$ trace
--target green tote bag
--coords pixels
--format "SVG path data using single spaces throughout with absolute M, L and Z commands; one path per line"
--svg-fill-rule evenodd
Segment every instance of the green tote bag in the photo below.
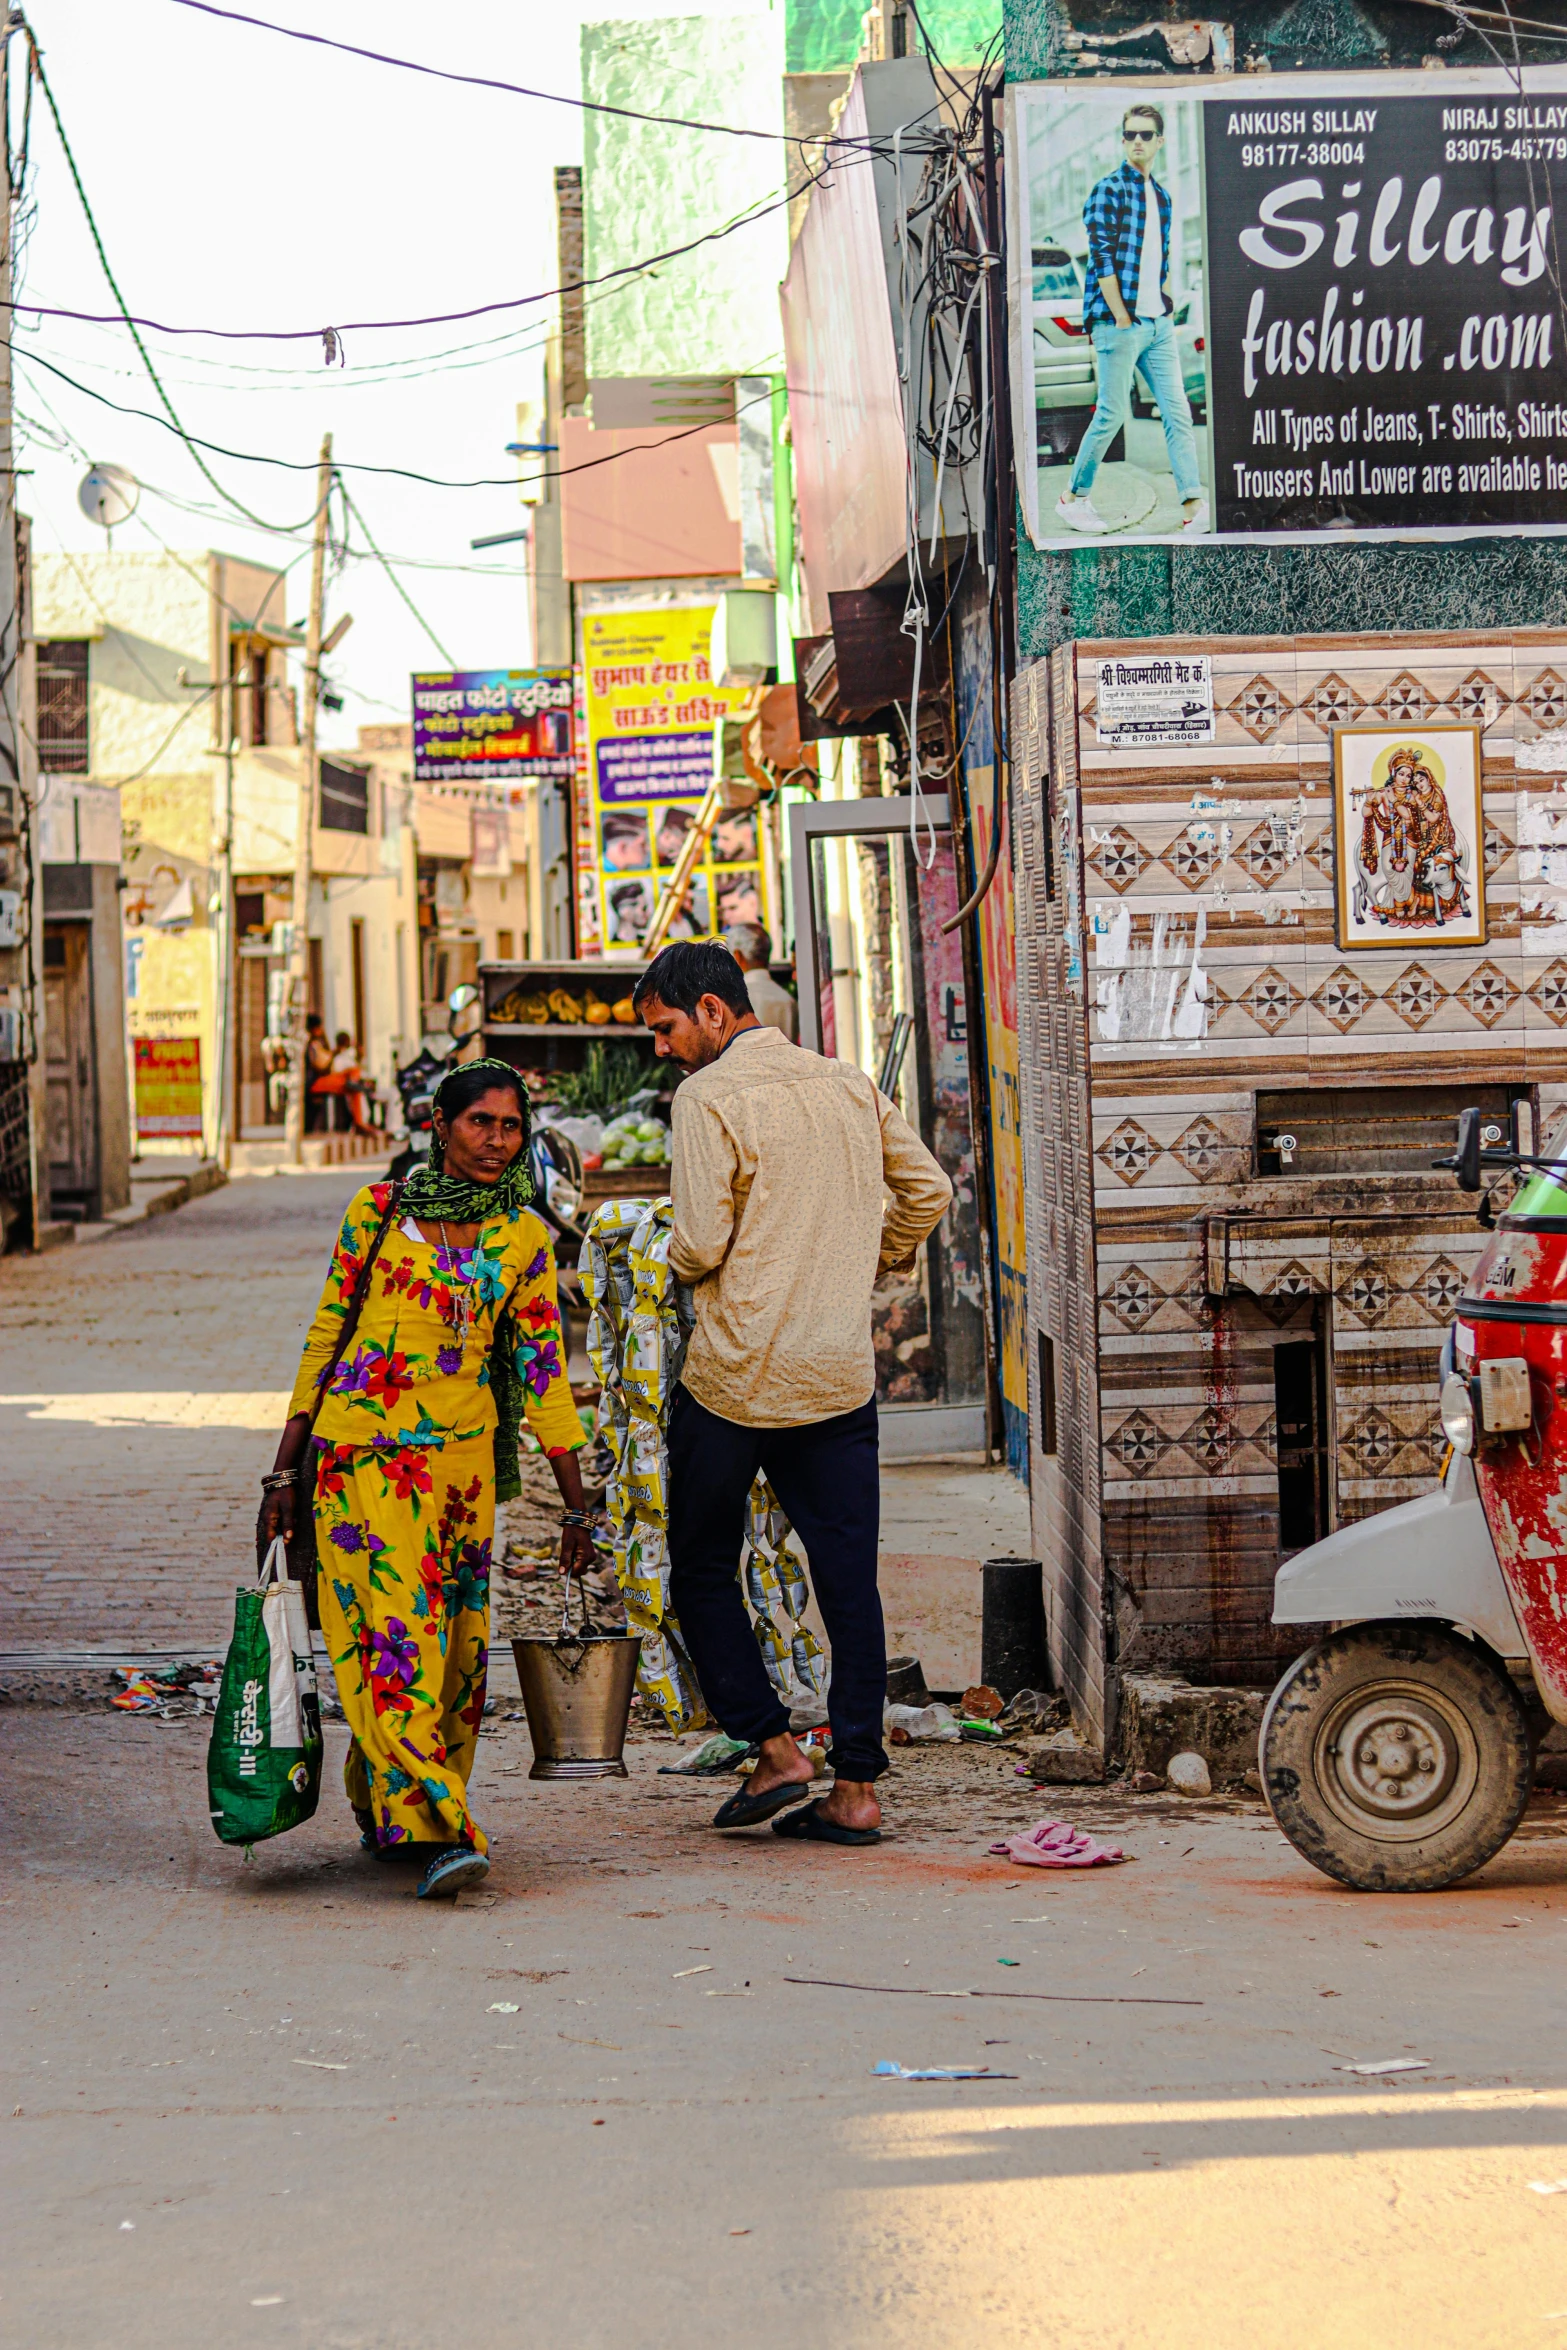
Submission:
M 323 1751 L 319 1707 L 303 1586 L 288 1576 L 286 1547 L 280 1538 L 272 1543 L 257 1582 L 237 1588 L 233 1636 L 227 1653 L 208 1754 L 209 1803 L 215 1832 L 225 1844 L 249 1846 L 294 1828 L 313 1815 L 318 1803 Z

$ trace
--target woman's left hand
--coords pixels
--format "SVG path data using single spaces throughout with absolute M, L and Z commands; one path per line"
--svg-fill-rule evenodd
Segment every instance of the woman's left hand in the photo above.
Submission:
M 584 1527 L 567 1526 L 562 1529 L 560 1563 L 563 1574 L 579 1579 L 595 1569 L 597 1561 L 591 1530 Z

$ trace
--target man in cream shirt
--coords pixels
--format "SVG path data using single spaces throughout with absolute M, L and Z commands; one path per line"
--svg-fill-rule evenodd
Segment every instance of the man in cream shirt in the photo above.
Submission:
M 886 1651 L 878 1587 L 879 1471 L 870 1295 L 880 1272 L 906 1266 L 953 1197 L 948 1179 L 897 1110 L 856 1067 L 806 1052 L 757 1019 L 736 959 L 717 942 L 683 942 L 663 949 L 633 992 L 658 1054 L 689 1072 L 674 1096 L 670 1267 L 694 1289 L 696 1323 L 669 1425 L 671 1600 L 708 1706 L 726 1733 L 761 1748 L 754 1776 L 715 1816 L 718 1827 L 750 1827 L 772 1819 L 777 1834 L 856 1845 L 878 1839 Z M 761 1658 L 738 1585 L 746 1497 L 760 1468 L 806 1547 L 813 1586 L 831 1646 L 830 1720 L 835 1784 L 826 1798 L 797 1811 L 813 1780 Z

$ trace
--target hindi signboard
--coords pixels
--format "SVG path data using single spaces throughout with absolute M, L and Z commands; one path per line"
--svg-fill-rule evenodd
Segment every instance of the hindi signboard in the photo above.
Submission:
M 202 1138 L 203 1130 L 200 1043 L 197 1037 L 137 1036 L 132 1039 L 137 1136 L 141 1139 Z
M 417 673 L 412 677 L 414 775 L 419 782 L 502 782 L 545 779 L 569 780 L 573 772 L 573 686 L 570 670 L 529 670 Z
M 1012 179 L 1014 378 L 1025 512 L 1034 544 L 1269 535 L 1292 538 L 1567 529 L 1567 334 L 1555 281 L 1556 223 L 1567 195 L 1567 68 L 1297 76 L 1108 89 L 1076 83 L 1019 85 L 1011 94 L 1021 170 Z
M 594 848 L 601 892 L 602 939 L 607 950 L 637 950 L 660 893 L 714 777 L 714 730 L 727 714 L 747 702 L 749 689 L 714 686 L 708 661 L 713 605 L 696 608 L 590 612 L 584 616 L 585 700 Z M 711 935 L 738 921 L 767 923 L 765 865 L 757 811 L 753 808 L 717 819 L 671 937 Z

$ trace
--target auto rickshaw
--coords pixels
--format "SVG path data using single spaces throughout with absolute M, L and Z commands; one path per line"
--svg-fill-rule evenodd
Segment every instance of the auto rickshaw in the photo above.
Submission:
M 1438 1891 L 1484 1865 L 1515 1830 L 1532 1790 L 1536 1751 L 1553 1721 L 1567 1723 L 1567 1144 L 1553 1158 L 1532 1158 L 1492 1128 L 1473 1109 L 1461 1113 L 1452 1168 L 1462 1189 L 1478 1193 L 1488 1168 L 1532 1171 L 1496 1224 L 1442 1349 L 1439 1414 L 1450 1452 L 1437 1490 L 1339 1531 L 1291 1558 L 1276 1575 L 1273 1621 L 1335 1627 L 1289 1669 L 1272 1694 L 1260 1733 L 1260 1770 L 1267 1799 L 1280 1829 L 1315 1867 L 1356 1890 Z

